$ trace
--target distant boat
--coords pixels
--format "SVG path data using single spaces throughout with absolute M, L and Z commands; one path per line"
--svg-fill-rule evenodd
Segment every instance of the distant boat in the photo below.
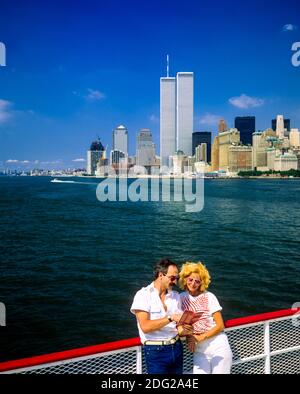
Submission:
M 75 181 L 69 181 L 61 180 L 56 178 L 52 180 L 49 182 L 56 183 L 75 183 Z

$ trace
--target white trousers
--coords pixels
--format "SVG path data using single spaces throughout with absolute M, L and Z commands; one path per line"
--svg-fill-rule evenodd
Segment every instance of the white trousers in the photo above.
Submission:
M 222 333 L 197 345 L 193 360 L 194 361 L 193 370 L 193 374 L 230 374 L 232 363 L 232 354 L 227 337 L 225 333 Z

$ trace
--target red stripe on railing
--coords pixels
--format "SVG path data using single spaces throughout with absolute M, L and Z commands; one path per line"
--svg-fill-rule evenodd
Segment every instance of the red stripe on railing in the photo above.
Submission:
M 27 358 L 0 363 L 0 372 L 46 364 L 81 357 L 127 348 L 133 347 L 142 345 L 139 338 L 134 338 L 132 339 L 124 340 L 113 342 L 82 348 L 75 349 Z M 225 327 L 229 328 L 273 319 L 295 315 L 300 313 L 300 308 L 293 308 L 295 309 L 290 309 L 267 313 L 240 318 L 229 320 L 225 322 Z
M 254 323 L 258 323 L 264 321 L 295 315 L 300 313 L 300 306 L 299 308 L 295 308 L 266 313 L 240 318 L 232 319 L 225 322 L 225 327 L 228 328 Z
M 22 368 L 35 366 L 55 362 L 81 357 L 117 350 L 133 347 L 142 345 L 139 338 L 134 338 L 132 339 L 124 340 L 97 345 L 88 347 L 80 348 L 59 352 L 38 356 L 16 360 L 0 363 L 0 372 Z

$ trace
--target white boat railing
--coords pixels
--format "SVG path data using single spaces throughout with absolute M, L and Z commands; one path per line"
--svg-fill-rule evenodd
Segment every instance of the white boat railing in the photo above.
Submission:
M 300 308 L 297 308 L 230 320 L 225 323 L 227 333 L 233 354 L 233 362 L 232 373 L 239 374 L 286 374 L 300 374 Z M 18 360 L 0 363 L 0 373 L 9 374 L 13 373 L 30 374 L 128 374 L 141 374 L 146 372 L 142 347 L 138 338 L 134 338 L 100 345 Z M 192 373 L 192 355 L 184 345 L 184 373 Z

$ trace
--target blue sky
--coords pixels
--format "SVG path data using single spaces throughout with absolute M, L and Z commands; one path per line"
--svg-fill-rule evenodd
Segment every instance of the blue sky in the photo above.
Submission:
M 300 2 L 291 0 L 255 1 L 162 0 L 158 1 L 132 0 L 90 0 L 71 2 L 66 0 L 38 1 L 2 1 L 0 5 L 0 41 L 6 45 L 6 67 L 0 67 L 0 168 L 9 166 L 50 168 L 71 166 L 84 167 L 87 150 L 92 140 L 99 136 L 103 144 L 111 148 L 113 128 L 123 123 L 128 128 L 130 153 L 135 154 L 136 135 L 140 128 L 151 128 L 159 154 L 159 77 L 166 75 L 166 54 L 170 53 L 170 72 L 173 76 L 179 71 L 193 71 L 195 75 L 195 114 L 194 131 L 217 131 L 217 119 L 224 116 L 229 126 L 233 126 L 234 116 L 255 115 L 257 119 L 257 130 L 269 127 L 272 118 L 279 114 L 291 119 L 291 126 L 300 128 L 300 67 L 293 67 L 291 62 L 293 42 L 300 41 Z

